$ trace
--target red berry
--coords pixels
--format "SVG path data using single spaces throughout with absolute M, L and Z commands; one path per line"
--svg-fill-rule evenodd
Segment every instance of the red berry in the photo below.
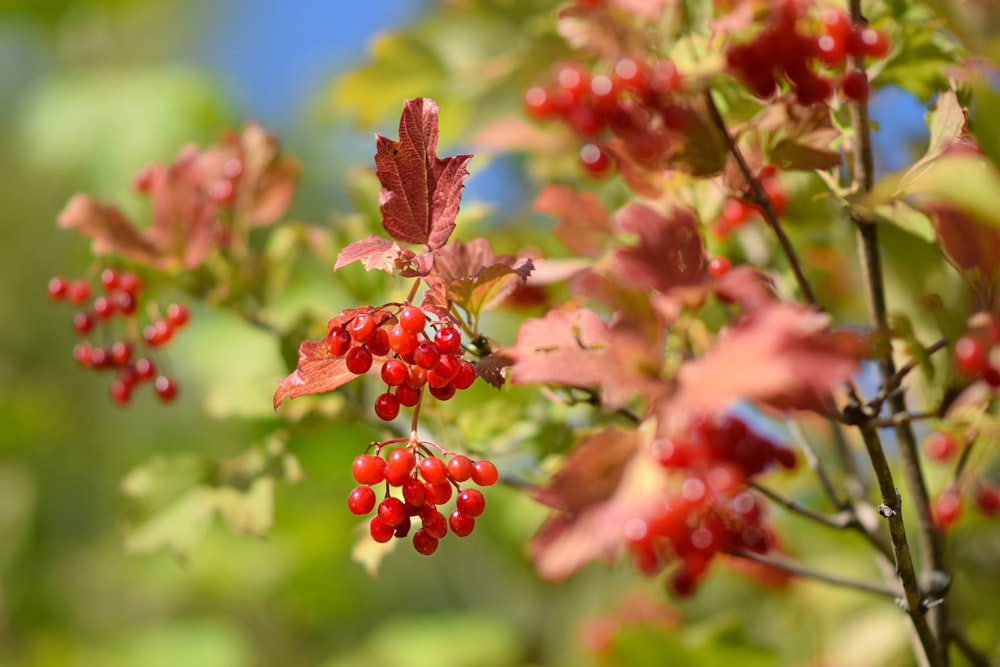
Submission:
M 381 419 L 385 421 L 391 421 L 397 417 L 400 409 L 400 403 L 397 397 L 390 393 L 386 392 L 379 395 L 376 399 L 374 406 L 375 414 Z
M 400 477 L 408 475 L 413 471 L 416 464 L 415 454 L 407 447 L 401 447 L 394 450 L 389 456 L 387 460 L 387 467 Z
M 110 354 L 105 348 L 99 347 L 92 348 L 90 358 L 92 367 L 99 369 L 107 368 L 110 364 Z
M 388 355 L 390 351 L 388 332 L 385 328 L 379 328 L 374 333 L 367 341 L 366 345 L 373 356 L 380 357 Z
M 441 505 L 450 501 L 453 492 L 453 488 L 450 482 L 446 481 L 433 483 L 429 481 L 425 483 L 426 502 L 436 505 Z
M 355 480 L 360 484 L 371 485 L 379 483 L 385 479 L 385 460 L 379 456 L 368 454 L 361 454 L 354 459 L 352 466 L 352 474 Z
M 67 286 L 66 296 L 69 302 L 75 305 L 81 305 L 90 299 L 92 291 L 90 283 L 84 280 L 74 280 Z
M 429 371 L 434 369 L 440 361 L 441 355 L 434 343 L 427 341 L 420 341 L 413 352 L 413 359 L 415 364 Z
M 133 272 L 125 271 L 118 276 L 118 289 L 125 293 L 135 297 L 141 287 L 141 281 Z
M 101 296 L 94 300 L 93 307 L 94 316 L 99 319 L 107 319 L 113 315 L 115 310 L 115 304 L 113 300 L 105 296 Z
M 470 362 L 466 360 L 460 360 L 458 369 L 455 376 L 451 381 L 453 386 L 459 390 L 464 390 L 469 388 L 474 382 L 477 376 L 475 366 Z
M 957 372 L 967 377 L 972 377 L 982 372 L 988 363 L 989 345 L 983 336 L 970 333 L 962 336 L 956 341 L 954 348 L 954 360 Z
M 473 469 L 472 461 L 466 456 L 460 454 L 452 457 L 449 461 L 447 465 L 449 475 L 454 482 L 463 482 L 467 480 L 471 477 Z
M 484 460 L 474 462 L 471 477 L 474 483 L 480 486 L 490 486 L 496 483 L 499 477 L 498 470 L 492 462 Z
M 378 506 L 378 518 L 386 524 L 395 528 L 402 524 L 404 520 L 408 518 L 407 512 L 404 503 L 399 499 L 391 496 L 384 499 Z
M 447 519 L 438 510 L 434 509 L 426 514 L 422 519 L 422 526 L 423 530 L 436 539 L 441 539 L 447 535 L 448 525 Z
M 159 346 L 167 342 L 171 339 L 174 330 L 166 320 L 158 320 L 146 326 L 143 330 L 143 340 L 150 346 L 154 347 Z
M 420 529 L 415 532 L 413 536 L 413 544 L 416 551 L 423 555 L 432 555 L 437 549 L 439 544 L 439 540 L 431 535 L 424 529 Z
M 555 115 L 555 109 L 553 105 L 550 92 L 546 88 L 536 85 L 529 88 L 526 92 L 524 98 L 524 107 L 528 116 L 535 120 L 541 121 L 549 119 Z
M 560 88 L 570 94 L 571 98 L 575 101 L 581 98 L 589 91 L 590 85 L 590 74 L 586 69 L 575 63 L 567 63 L 557 68 L 555 75 L 555 79 Z
M 934 503 L 933 512 L 936 525 L 942 530 L 946 530 L 952 526 L 957 520 L 961 513 L 961 497 L 954 489 L 947 489 L 938 496 Z
M 609 174 L 613 166 L 612 160 L 602 148 L 596 144 L 589 143 L 582 146 L 579 153 L 579 157 L 581 164 L 590 176 L 598 178 Z
M 117 271 L 112 268 L 105 268 L 100 275 L 99 280 L 102 286 L 105 291 L 111 291 L 118 287 L 119 281 L 119 276 Z
M 415 507 L 420 507 L 424 505 L 426 498 L 425 484 L 415 477 L 409 477 L 402 487 L 403 498 L 406 504 Z
M 325 343 L 328 351 L 332 356 L 342 356 L 347 353 L 351 345 L 351 337 L 348 331 L 340 326 L 330 331 L 325 339 Z
M 426 372 L 426 384 L 433 388 L 441 390 L 447 385 L 449 384 L 450 380 L 438 373 L 436 369 Z
M 163 402 L 171 402 L 176 398 L 178 391 L 178 386 L 176 380 L 168 376 L 160 375 L 154 382 L 154 389 L 159 399 Z
M 863 71 L 857 70 L 852 70 L 846 74 L 841 82 L 841 88 L 845 97 L 854 101 L 863 101 L 867 99 L 869 95 L 869 88 L 866 75 Z
M 151 380 L 156 374 L 156 366 L 154 362 L 147 358 L 140 358 L 135 363 L 136 376 L 139 381 Z
M 739 226 L 750 218 L 754 213 L 753 207 L 743 200 L 735 197 L 730 197 L 724 202 L 720 217 L 725 221 L 725 226 L 729 229 L 733 229 Z
M 449 517 L 449 526 L 453 534 L 459 537 L 464 537 L 469 535 L 474 530 L 475 524 L 475 519 L 462 513 L 456 508 Z
M 410 517 L 408 514 L 399 525 L 395 529 L 394 536 L 401 539 L 406 537 L 409 533 L 412 526 L 412 522 Z
M 437 400 L 444 401 L 450 400 L 456 394 L 456 388 L 451 383 L 447 383 L 443 386 L 438 386 L 430 385 L 429 391 Z
M 650 76 L 649 67 L 644 63 L 640 63 L 630 58 L 622 58 L 617 61 L 614 68 L 613 77 L 614 83 L 618 87 L 635 91 L 645 90 L 647 88 Z
M 419 463 L 420 473 L 426 482 L 433 483 L 438 483 L 446 481 L 448 477 L 448 472 L 447 467 L 443 460 L 434 456 L 427 456 Z
M 1000 514 L 1000 486 L 992 484 L 984 480 L 977 485 L 974 496 L 975 505 L 981 513 L 987 516 L 994 516 Z
M 397 324 L 388 332 L 388 341 L 391 350 L 401 356 L 405 356 L 413 353 L 418 343 L 417 336 L 402 326 L 402 324 Z
M 80 311 L 75 314 L 72 322 L 73 328 L 77 333 L 83 335 L 88 333 L 93 329 L 94 323 L 94 317 L 89 313 Z
M 53 278 L 48 282 L 47 292 L 50 299 L 54 301 L 60 301 L 65 300 L 70 283 L 65 277 L 58 276 Z
M 119 366 L 123 366 L 129 363 L 133 353 L 133 349 L 131 344 L 125 341 L 118 341 L 112 344 L 110 352 L 111 359 L 114 365 Z
M 870 27 L 865 27 L 856 34 L 851 46 L 852 52 L 856 55 L 861 55 L 876 58 L 885 58 L 889 51 L 889 41 L 887 36 L 883 33 Z
M 401 406 L 412 407 L 416 406 L 420 399 L 421 393 L 421 389 L 412 387 L 406 384 L 398 386 L 395 390 L 395 395 Z
M 349 371 L 356 375 L 361 375 L 367 372 L 372 366 L 372 356 L 369 350 L 362 346 L 358 346 L 349 350 L 346 356 L 346 366 Z
M 354 514 L 363 516 L 368 514 L 375 508 L 376 498 L 374 491 L 368 486 L 359 486 L 352 490 L 348 497 L 347 505 L 350 511 Z
M 409 370 L 408 366 L 402 361 L 398 359 L 389 359 L 383 363 L 380 373 L 382 380 L 389 386 L 398 386 L 403 384 L 407 379 Z
M 697 585 L 696 578 L 683 567 L 673 573 L 669 580 L 668 585 L 670 591 L 675 597 L 682 598 L 690 597 L 694 592 Z
M 439 351 L 443 355 L 449 355 L 457 353 L 461 348 L 461 332 L 456 328 L 449 325 L 438 330 L 434 337 L 434 343 Z
M 481 492 L 475 489 L 463 489 L 458 495 L 456 502 L 456 507 L 463 515 L 475 518 L 481 515 L 485 508 L 486 503 L 485 498 Z
M 385 543 L 392 539 L 395 532 L 395 527 L 388 525 L 376 515 L 371 520 L 369 526 L 369 531 L 372 538 L 375 542 L 381 543 Z
M 415 306 L 409 305 L 402 308 L 398 315 L 399 325 L 406 331 L 412 334 L 417 334 L 424 330 L 426 322 L 426 317 L 423 311 Z M 402 354 L 397 350 L 398 353 Z
M 356 316 L 350 323 L 347 328 L 352 338 L 356 341 L 363 343 L 373 336 L 376 330 L 376 320 L 369 315 L 363 313 Z
M 166 310 L 166 320 L 174 330 L 186 324 L 190 318 L 190 311 L 185 305 L 177 303 L 170 303 Z
M 130 401 L 131 395 L 131 385 L 121 379 L 116 379 L 112 384 L 110 388 L 110 394 L 115 403 L 121 406 L 125 405 Z
M 944 462 L 951 459 L 957 452 L 959 448 L 959 443 L 957 439 L 953 434 L 940 431 L 934 431 L 928 435 L 924 442 L 925 451 L 928 457 L 933 460 L 939 462 Z
M 74 361 L 83 368 L 89 368 L 92 364 L 92 355 L 93 347 L 88 341 L 81 341 L 74 346 L 73 351 Z
M 127 292 L 121 291 L 114 294 L 114 304 L 118 311 L 127 316 L 134 314 L 137 303 L 134 295 Z
M 728 258 L 721 256 L 716 256 L 709 259 L 707 270 L 710 276 L 714 278 L 719 278 L 727 274 L 731 268 L 731 263 Z

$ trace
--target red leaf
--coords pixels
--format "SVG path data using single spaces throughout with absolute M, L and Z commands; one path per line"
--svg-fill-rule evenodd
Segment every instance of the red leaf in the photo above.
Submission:
M 689 210 L 682 208 L 673 209 L 671 217 L 666 217 L 647 205 L 631 202 L 616 213 L 615 222 L 622 231 L 634 233 L 640 238 L 637 246 L 617 249 L 613 254 L 616 267 L 620 274 L 635 285 L 665 291 L 673 287 L 696 285 L 704 280 L 704 252 L 695 217 Z
M 829 329 L 829 316 L 796 304 L 775 302 L 760 307 L 728 330 L 704 356 L 682 365 L 678 373 L 679 391 L 671 407 L 686 413 L 692 410 L 713 411 L 736 399 L 755 401 L 780 410 L 791 409 L 823 410 L 823 395 L 851 377 L 866 353 L 864 341 L 857 336 L 836 334 Z
M 399 141 L 393 141 L 381 135 L 376 136 L 376 174 L 382 186 L 379 198 L 383 226 L 394 239 L 404 243 L 425 244 L 434 249 L 444 246 L 455 225 L 465 178 L 469 174 L 466 166 L 472 155 L 461 155 L 439 159 L 435 153 L 438 136 L 438 116 L 436 102 L 425 98 L 416 98 L 405 102 L 399 126 Z
M 113 252 L 142 264 L 157 265 L 159 260 L 156 247 L 115 207 L 101 205 L 88 195 L 78 194 L 72 197 L 58 216 L 58 226 L 72 229 L 92 239 L 92 251 L 96 254 Z
M 569 387 L 586 388 L 599 388 L 606 377 L 616 372 L 612 356 L 609 352 L 607 326 L 592 310 L 580 309 L 569 313 L 554 311 L 547 314 L 544 318 L 527 320 L 520 327 L 513 350 L 508 350 L 515 361 L 510 373 L 510 381 L 514 384 L 552 384 Z
M 377 236 L 373 234 L 365 239 L 351 243 L 339 252 L 333 271 L 356 261 L 362 261 L 366 270 L 378 269 L 392 274 L 397 267 L 397 263 L 403 251 L 399 245 L 389 240 Z
M 536 197 L 533 206 L 535 210 L 555 217 L 560 221 L 553 233 L 574 254 L 587 257 L 599 257 L 613 234 L 609 214 L 595 193 L 575 190 L 567 185 L 549 185 L 542 188 Z
M 1000 267 L 1000 232 L 993 226 L 976 218 L 957 206 L 946 203 L 932 203 L 926 205 L 925 209 L 932 217 L 936 234 L 945 253 L 959 269 L 969 273 L 974 283 L 981 283 L 985 288 L 997 274 Z

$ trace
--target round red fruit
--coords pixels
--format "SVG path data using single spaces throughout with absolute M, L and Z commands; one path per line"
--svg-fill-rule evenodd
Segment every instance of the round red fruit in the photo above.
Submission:
M 474 483 L 480 486 L 490 486 L 496 483 L 499 478 L 498 470 L 493 463 L 487 460 L 482 460 L 474 462 L 471 477 Z
M 434 484 L 447 481 L 448 471 L 447 466 L 442 459 L 434 456 L 427 456 L 419 463 L 420 473 L 426 482 Z
M 453 492 L 453 488 L 450 482 L 446 481 L 433 483 L 431 482 L 425 482 L 426 502 L 436 505 L 441 505 L 450 501 Z
M 414 363 L 419 366 L 429 371 L 434 369 L 440 361 L 441 355 L 435 344 L 429 341 L 420 341 L 416 347 L 413 354 Z
M 347 505 L 349 509 L 353 514 L 361 516 L 367 515 L 375 508 L 376 498 L 374 491 L 368 486 L 359 486 L 352 490 L 348 497 Z
M 475 524 L 475 519 L 462 513 L 456 508 L 449 517 L 449 526 L 453 534 L 459 537 L 464 537 L 469 535 L 474 530 Z
M 110 394 L 115 403 L 121 406 L 125 406 L 130 401 L 131 395 L 131 385 L 120 379 L 116 379 L 112 384 L 110 388 Z
M 144 381 L 153 379 L 157 371 L 155 363 L 151 359 L 143 357 L 137 360 L 135 364 L 136 376 L 139 381 Z
M 409 477 L 402 487 L 403 498 L 406 504 L 413 507 L 419 507 L 423 506 L 426 500 L 426 493 L 425 484 L 415 477 Z
M 403 329 L 412 334 L 417 334 L 424 330 L 426 323 L 426 317 L 423 311 L 415 306 L 409 305 L 402 308 L 398 315 L 399 324 Z
M 402 500 L 391 496 L 384 499 L 378 506 L 378 518 L 386 524 L 395 528 L 402 524 L 408 517 L 407 510 Z
M 436 539 L 441 539 L 447 535 L 448 523 L 444 515 L 435 509 L 432 509 L 426 516 L 422 518 L 422 526 L 423 530 Z
M 845 97 L 853 101 L 862 101 L 867 100 L 869 93 L 869 88 L 866 74 L 862 71 L 858 70 L 852 70 L 845 75 L 841 83 L 841 88 Z
M 388 525 L 377 516 L 374 516 L 370 522 L 369 527 L 369 531 L 372 538 L 375 542 L 381 543 L 385 543 L 391 540 L 395 532 L 395 527 Z
M 330 331 L 326 337 L 325 342 L 328 352 L 333 356 L 342 356 L 346 354 L 350 348 L 352 339 L 349 332 L 341 326 Z
M 88 333 L 93 329 L 94 323 L 94 317 L 89 313 L 80 311 L 75 314 L 72 322 L 74 330 L 79 334 L 83 335 Z
M 367 341 L 375 332 L 376 328 L 376 320 L 368 314 L 363 313 L 356 316 L 350 323 L 347 328 L 352 338 L 356 341 L 363 343 Z
M 460 454 L 452 457 L 447 464 L 448 473 L 452 480 L 456 482 L 463 482 L 467 480 L 471 477 L 473 469 L 472 461 L 466 456 Z
M 90 283 L 84 280 L 74 280 L 67 286 L 66 296 L 69 302 L 75 305 L 81 305 L 90 299 L 92 291 Z
M 134 297 L 136 296 L 141 287 L 141 282 L 137 275 L 129 271 L 125 271 L 120 274 L 118 278 L 118 289 L 122 292 L 132 295 Z
M 950 460 L 957 452 L 959 448 L 959 443 L 957 439 L 953 434 L 940 431 L 934 431 L 929 434 L 924 442 L 924 448 L 926 453 L 929 458 L 937 462 L 944 462 Z
M 99 319 L 107 319 L 113 315 L 115 310 L 115 301 L 105 296 L 100 296 L 94 300 L 93 307 L 94 316 Z
M 402 326 L 402 324 L 397 324 L 388 332 L 388 339 L 389 345 L 392 351 L 401 356 L 406 356 L 412 354 L 417 346 L 418 342 L 417 336 Z
M 987 516 L 995 516 L 1000 514 L 1000 486 L 983 481 L 976 486 L 974 497 L 974 501 L 977 509 L 983 514 Z
M 716 256 L 709 259 L 707 270 L 710 276 L 714 278 L 720 278 L 728 273 L 731 268 L 731 263 L 728 258 L 721 256 Z
M 384 421 L 391 421 L 397 417 L 400 409 L 400 403 L 397 397 L 390 393 L 386 392 L 381 394 L 377 397 L 374 405 L 374 409 L 377 416 Z
M 591 143 L 587 143 L 582 146 L 579 153 L 579 157 L 581 164 L 588 174 L 595 178 L 600 178 L 609 174 L 613 166 L 613 162 L 606 152 L 598 145 Z
M 100 283 L 105 291 L 111 291 L 118 287 L 119 281 L 119 276 L 117 271 L 112 268 L 107 268 L 102 271 L 99 278 Z
M 954 489 L 945 489 L 934 502 L 933 513 L 936 525 L 942 530 L 946 530 L 952 526 L 958 519 L 961 513 L 961 497 Z
M 48 282 L 47 292 L 50 299 L 54 301 L 60 301 L 65 300 L 70 283 L 65 277 L 58 276 L 53 278 Z
M 955 344 L 953 353 L 956 370 L 961 374 L 967 377 L 972 377 L 982 372 L 988 363 L 989 349 L 989 343 L 981 336 L 974 334 L 965 334 L 958 338 Z
M 526 92 L 524 98 L 524 108 L 529 117 L 540 122 L 551 118 L 555 115 L 555 111 L 550 93 L 544 86 L 536 85 L 529 88 Z
M 373 356 L 380 357 L 387 356 L 390 351 L 388 332 L 385 328 L 378 328 L 365 344 Z
M 174 378 L 167 376 L 158 376 L 154 382 L 154 389 L 159 399 L 163 402 L 170 402 L 174 400 L 178 393 L 178 384 Z
M 398 386 L 395 390 L 395 395 L 401 406 L 412 407 L 416 406 L 420 399 L 421 393 L 421 389 L 412 387 L 406 384 Z
M 416 464 L 414 453 L 407 447 L 401 447 L 394 450 L 389 456 L 387 460 L 387 467 L 391 469 L 396 475 L 401 477 L 408 475 L 413 471 Z
M 380 373 L 382 379 L 389 387 L 402 385 L 407 379 L 409 370 L 407 365 L 402 361 L 398 359 L 389 359 L 383 363 Z
M 451 382 L 454 387 L 459 390 L 464 390 L 469 388 L 474 382 L 477 376 L 475 366 L 470 362 L 466 360 L 460 360 L 458 369 L 455 376 Z
M 170 303 L 166 310 L 166 321 L 175 329 L 183 326 L 190 320 L 190 311 L 185 305 L 177 303 Z
M 360 484 L 371 485 L 376 484 L 384 480 L 385 476 L 385 460 L 379 456 L 368 454 L 361 454 L 354 459 L 352 466 L 352 474 L 355 480 Z
M 420 529 L 415 532 L 413 536 L 413 544 L 416 551 L 423 555 L 432 555 L 437 549 L 439 544 L 439 540 L 431 535 L 424 529 Z
M 372 366 L 372 356 L 369 350 L 361 345 L 350 349 L 346 356 L 346 366 L 349 371 L 356 375 L 361 375 L 367 372 Z
M 456 509 L 464 515 L 475 518 L 481 515 L 485 509 L 486 502 L 485 498 L 481 492 L 475 489 L 463 489 L 458 495 L 456 502 Z
M 448 383 L 443 386 L 438 387 L 432 385 L 429 387 L 429 391 L 437 400 L 444 401 L 450 400 L 456 394 L 456 389 L 454 385 L 450 383 Z

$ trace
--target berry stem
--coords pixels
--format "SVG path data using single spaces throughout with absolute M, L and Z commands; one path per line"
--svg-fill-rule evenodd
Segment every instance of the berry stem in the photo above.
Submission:
M 779 221 L 778 217 L 761 182 L 753 173 L 734 139 L 730 133 L 712 95 L 712 91 L 709 89 L 704 92 L 705 103 L 711 120 L 722 134 L 728 150 L 750 187 L 751 199 L 761 210 L 768 225 L 776 236 L 788 261 L 804 299 L 811 305 L 818 307 L 818 302 L 806 277 L 796 252 Z
M 815 570 L 805 565 L 781 556 L 757 553 L 749 550 L 741 549 L 732 549 L 724 552 L 731 556 L 760 563 L 769 567 L 802 577 L 812 579 L 833 585 L 870 593 L 895 600 L 900 598 L 901 591 L 896 587 L 877 582 L 871 582 L 843 577 Z

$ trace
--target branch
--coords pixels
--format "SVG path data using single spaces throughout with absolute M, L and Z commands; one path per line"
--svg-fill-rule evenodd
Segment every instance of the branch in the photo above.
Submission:
M 948 629 L 949 636 L 969 662 L 975 667 L 990 667 L 992 664 L 988 656 L 984 655 L 972 642 L 962 629 L 952 624 Z
M 853 514 L 848 510 L 841 511 L 834 515 L 825 514 L 817 511 L 756 482 L 752 481 L 748 485 L 767 497 L 774 502 L 799 515 L 832 528 L 843 529 L 851 527 L 854 522 Z
M 763 564 L 769 567 L 802 577 L 812 579 L 833 585 L 870 593 L 895 600 L 899 600 L 900 594 L 899 588 L 876 582 L 871 582 L 843 577 L 814 570 L 807 566 L 781 556 L 764 554 L 742 549 L 735 549 L 724 552 L 729 555 Z
M 761 210 L 768 225 L 775 234 L 791 267 L 803 296 L 808 303 L 818 307 L 818 302 L 805 275 L 800 261 L 777 216 L 763 187 L 748 165 L 736 142 L 730 133 L 709 89 L 704 92 L 707 110 L 711 120 L 723 136 L 728 149 L 743 176 L 749 184 L 751 199 Z

